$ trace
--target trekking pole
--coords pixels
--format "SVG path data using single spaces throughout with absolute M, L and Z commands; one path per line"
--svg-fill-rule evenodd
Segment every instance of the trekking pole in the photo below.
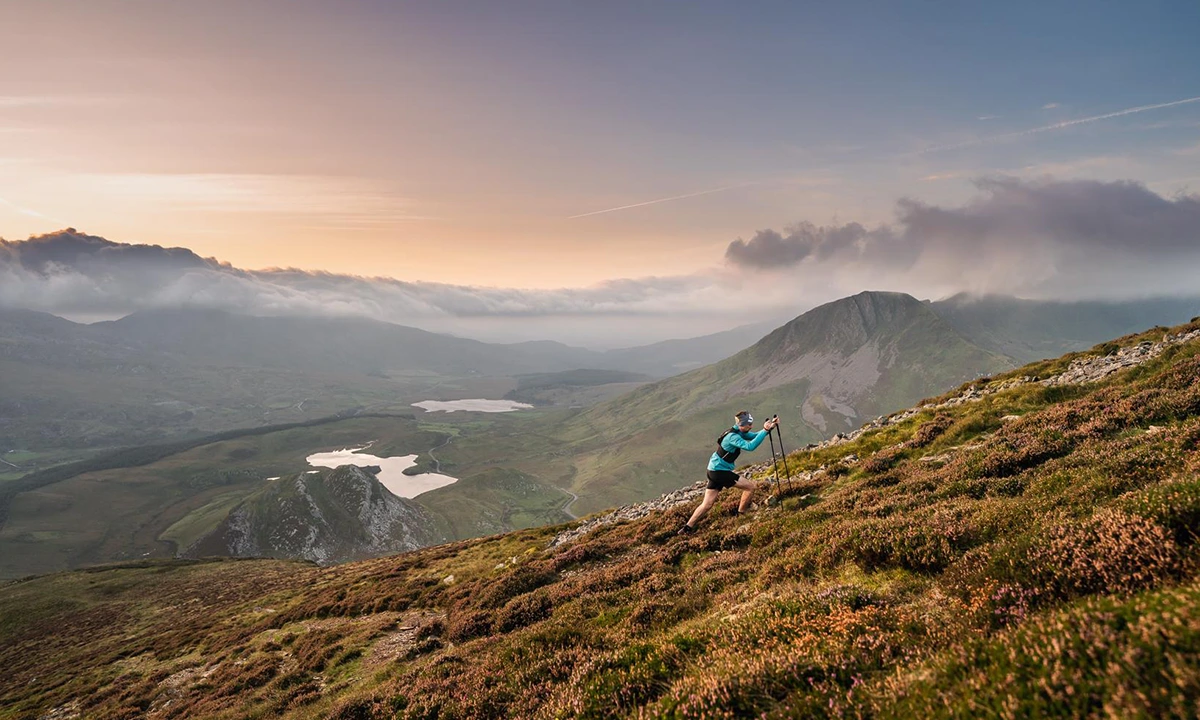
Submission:
M 776 422 L 774 429 L 779 436 L 780 453 L 782 457 L 785 471 L 785 479 L 787 479 L 789 483 L 789 490 L 792 487 L 790 471 L 786 461 L 786 452 L 783 446 L 781 429 L 780 428 L 778 422 Z M 774 418 L 777 421 L 777 414 Z
M 776 489 L 775 494 L 777 497 L 779 490 L 778 462 L 775 449 L 774 438 L 774 434 L 769 432 L 769 436 L 771 447 L 775 480 L 775 485 Z

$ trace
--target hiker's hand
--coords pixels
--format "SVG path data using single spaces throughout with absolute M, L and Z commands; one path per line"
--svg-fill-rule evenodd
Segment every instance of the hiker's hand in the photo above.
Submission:
M 778 424 L 778 420 L 774 419 L 769 419 L 764 422 L 764 430 L 770 431 Z

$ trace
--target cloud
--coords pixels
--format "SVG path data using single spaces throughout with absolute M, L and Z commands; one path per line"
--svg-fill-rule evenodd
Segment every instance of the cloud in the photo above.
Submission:
M 763 229 L 748 241 L 736 239 L 727 246 L 725 258 L 733 266 L 754 272 L 791 267 L 824 274 L 850 273 L 851 278 L 886 278 L 900 286 L 1033 294 L 1050 297 L 1110 296 L 1195 292 L 1194 278 L 1200 267 L 1200 196 L 1185 195 L 1167 199 L 1134 182 L 1062 181 L 1029 181 L 1008 177 L 977 179 L 978 197 L 959 207 L 944 208 L 910 199 L 898 200 L 896 223 L 868 229 L 857 223 L 822 228 L 804 222 L 780 232 Z
M 963 291 L 1061 299 L 1116 298 L 1174 294 L 1195 295 L 1200 268 L 1200 195 L 1162 196 L 1135 182 L 1060 181 L 994 177 L 976 180 L 977 196 L 957 206 L 942 206 L 908 198 L 897 200 L 895 222 L 873 227 L 857 222 L 822 226 L 803 221 L 779 230 L 766 228 L 727 244 L 724 264 L 693 275 L 618 279 L 586 287 L 545 290 L 457 285 L 343 275 L 289 268 L 248 271 L 180 247 L 124 244 L 70 229 L 21 241 L 0 241 L 0 307 L 24 307 L 70 317 L 116 317 L 140 310 L 185 307 L 208 308 L 257 315 L 358 316 L 496 341 L 551 338 L 598 347 L 628 346 L 666 338 L 697 335 L 770 318 L 784 321 L 815 305 L 866 289 L 896 290 L 931 299 Z
M 1050 102 L 1042 106 L 1043 110 L 1055 109 L 1061 106 L 1060 104 L 1055 102 Z
M 802 222 L 785 229 L 786 236 L 773 230 L 759 230 L 750 241 L 736 239 L 726 248 L 726 260 L 741 267 L 766 269 L 796 264 L 807 259 L 817 263 L 852 261 L 866 254 L 902 261 L 912 258 L 911 248 L 902 248 L 890 228 L 883 227 L 870 231 L 856 222 L 830 227 L 819 227 L 809 222 Z
M 704 276 L 653 277 L 615 280 L 588 287 L 541 290 L 467 286 L 342 275 L 289 268 L 249 271 L 197 255 L 186 248 L 123 244 L 70 229 L 14 242 L 0 240 L 0 306 L 29 308 L 68 316 L 118 316 L 139 310 L 169 307 L 209 308 L 261 315 L 363 316 L 396 323 L 448 331 L 479 327 L 479 320 L 527 320 L 533 318 L 666 318 L 721 308 L 722 291 Z

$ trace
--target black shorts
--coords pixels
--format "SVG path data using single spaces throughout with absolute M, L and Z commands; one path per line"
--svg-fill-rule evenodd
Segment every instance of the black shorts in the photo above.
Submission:
M 708 481 L 707 488 L 714 490 L 722 490 L 734 486 L 740 478 L 740 475 L 732 471 L 720 470 L 707 470 L 707 477 Z

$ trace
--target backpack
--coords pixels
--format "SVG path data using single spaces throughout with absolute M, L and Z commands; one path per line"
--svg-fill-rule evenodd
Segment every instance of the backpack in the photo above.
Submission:
M 718 449 L 716 454 L 723 460 L 730 463 L 734 463 L 741 453 L 741 448 L 736 448 L 731 451 L 725 450 L 722 444 L 725 437 L 732 433 L 737 433 L 745 439 L 745 434 L 735 428 L 731 428 L 724 431 L 717 439 L 717 443 Z

